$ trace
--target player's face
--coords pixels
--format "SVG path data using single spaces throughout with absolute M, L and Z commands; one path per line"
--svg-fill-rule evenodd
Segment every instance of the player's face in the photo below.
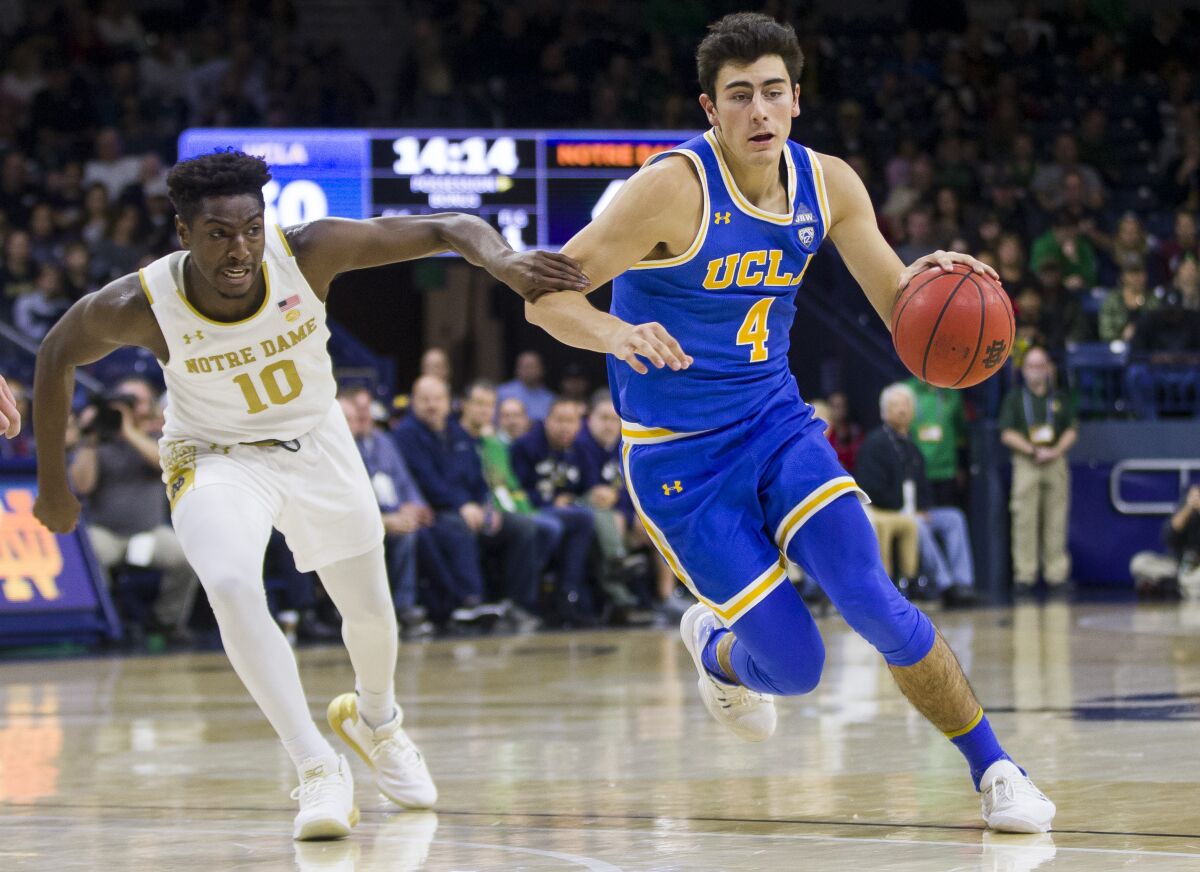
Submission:
M 710 123 L 718 130 L 723 144 L 738 162 L 757 164 L 778 161 L 791 129 L 791 119 L 799 115 L 799 84 L 792 85 L 785 63 L 779 55 L 764 55 L 747 66 L 730 61 L 722 65 L 716 77 L 715 95 L 702 94 L 700 100 Z
M 193 262 L 200 275 L 221 297 L 231 300 L 242 300 L 252 295 L 259 279 L 265 246 L 263 206 L 259 199 L 250 194 L 205 198 L 190 226 L 176 217 L 176 226 L 182 246 L 190 251 Z

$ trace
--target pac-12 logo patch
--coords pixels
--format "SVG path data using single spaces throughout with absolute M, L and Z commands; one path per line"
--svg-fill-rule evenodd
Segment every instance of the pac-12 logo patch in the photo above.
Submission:
M 815 239 L 815 229 L 811 226 L 804 226 L 798 232 L 798 238 L 802 246 L 807 249 L 811 247 Z

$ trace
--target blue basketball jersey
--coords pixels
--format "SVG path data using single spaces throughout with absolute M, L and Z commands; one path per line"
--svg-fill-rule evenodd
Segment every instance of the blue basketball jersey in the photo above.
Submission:
M 825 234 L 830 213 L 822 169 L 813 151 L 789 140 L 784 151 L 789 209 L 787 213 L 772 213 L 754 206 L 737 188 L 713 129 L 651 160 L 686 159 L 692 162 L 703 188 L 704 219 L 690 248 L 677 257 L 641 262 L 614 280 L 611 313 L 629 323 L 660 322 L 694 360 L 689 370 L 676 372 L 666 368 L 639 375 L 623 362 L 609 355 L 607 365 L 617 411 L 626 423 L 679 433 L 708 430 L 748 418 L 774 396 L 787 390 L 799 397 L 788 363 L 789 335 L 796 310 L 794 297 Z

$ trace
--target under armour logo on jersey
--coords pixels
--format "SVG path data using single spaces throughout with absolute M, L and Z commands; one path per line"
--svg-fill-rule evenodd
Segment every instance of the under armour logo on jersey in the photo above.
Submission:
M 683 490 L 680 480 L 676 480 L 673 484 L 667 483 L 663 483 L 661 486 L 665 496 L 669 496 L 673 493 L 681 493 Z
M 731 219 L 731 212 L 727 211 L 723 212 L 718 212 L 714 213 L 714 224 L 729 224 Z
M 192 345 L 193 339 L 197 342 L 206 338 L 201 330 L 198 330 L 191 334 L 185 333 L 183 337 L 185 344 Z
M 986 369 L 993 368 L 1003 361 L 1006 348 L 1006 343 L 1002 340 L 995 340 L 988 346 L 983 363 Z

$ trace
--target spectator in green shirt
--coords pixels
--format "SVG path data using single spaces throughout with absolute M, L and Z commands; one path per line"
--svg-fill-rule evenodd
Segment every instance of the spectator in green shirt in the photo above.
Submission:
M 591 518 L 562 517 L 536 508 L 523 488 L 511 464 L 510 446 L 497 435 L 492 425 L 496 415 L 497 391 L 491 383 L 480 380 L 469 385 L 462 407 L 461 426 L 476 443 L 493 506 L 503 512 L 527 516 L 536 523 L 538 530 L 539 565 L 543 570 L 549 566 L 555 570 L 560 582 L 559 595 L 565 595 L 584 584 L 586 579 L 581 577 L 593 534 Z M 521 629 L 534 629 L 541 621 L 519 611 L 514 618 Z M 585 615 L 574 616 L 584 622 Z
M 915 395 L 915 414 L 911 429 L 914 441 L 924 458 L 927 477 L 932 488 L 935 505 L 963 507 L 966 482 L 965 470 L 960 459 L 965 450 L 967 438 L 965 409 L 959 391 L 935 387 L 912 377 L 907 383 Z
M 1147 293 L 1147 275 L 1144 265 L 1122 269 L 1119 287 L 1111 290 L 1102 302 L 1099 312 L 1098 334 L 1101 341 L 1108 342 L 1119 340 L 1129 343 L 1132 339 L 1137 322 L 1142 313 L 1157 308 L 1160 300 L 1154 295 Z
M 1035 240 L 1031 250 L 1031 267 L 1036 273 L 1040 269 L 1042 262 L 1048 259 L 1055 259 L 1062 265 L 1064 273 L 1064 284 L 1069 290 L 1077 291 L 1093 287 L 1097 281 L 1097 259 L 1093 243 L 1081 232 L 1077 216 L 1066 210 L 1060 210 L 1055 216 L 1053 227 Z

